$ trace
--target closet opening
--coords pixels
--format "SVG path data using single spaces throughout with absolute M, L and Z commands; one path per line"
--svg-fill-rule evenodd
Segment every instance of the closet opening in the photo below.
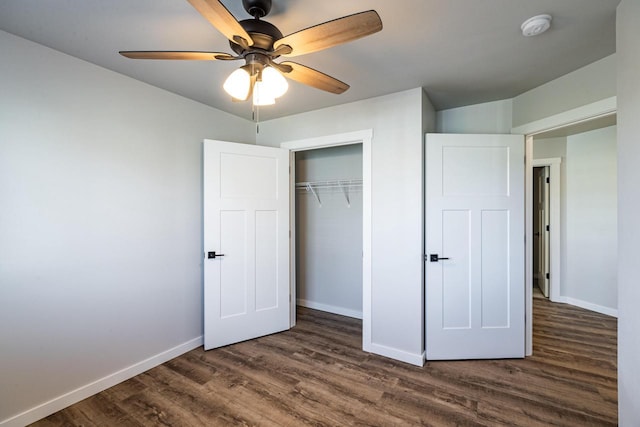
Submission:
M 362 319 L 363 279 L 362 251 L 363 217 L 362 143 L 295 152 L 295 259 L 296 305 L 340 315 Z
M 372 349 L 371 315 L 372 215 L 372 151 L 373 129 L 284 142 L 280 146 L 290 151 L 291 175 L 290 250 L 291 256 L 290 269 L 290 327 L 296 326 L 296 303 L 316 309 L 362 319 L 362 349 L 369 353 Z M 298 278 L 303 282 L 297 286 Z

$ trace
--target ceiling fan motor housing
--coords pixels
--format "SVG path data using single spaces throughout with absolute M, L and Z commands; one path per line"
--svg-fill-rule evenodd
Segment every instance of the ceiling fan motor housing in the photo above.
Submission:
M 283 36 L 279 29 L 269 22 L 257 19 L 248 19 L 239 22 L 240 24 L 251 37 L 253 41 L 253 44 L 249 50 L 258 49 L 270 51 L 273 49 L 273 43 L 283 37 Z M 231 41 L 229 43 L 233 51 L 240 55 L 244 50 L 241 46 Z
M 261 18 L 269 14 L 272 4 L 272 0 L 242 0 L 243 7 L 249 14 L 255 18 Z

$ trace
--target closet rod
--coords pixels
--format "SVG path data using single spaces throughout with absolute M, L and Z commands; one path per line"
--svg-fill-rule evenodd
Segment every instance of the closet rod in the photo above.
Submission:
M 362 179 L 348 179 L 343 180 L 318 181 L 300 182 L 295 184 L 296 188 L 306 190 L 309 186 L 315 189 L 326 188 L 339 188 L 350 187 L 354 188 L 358 187 L 362 187 L 363 183 Z
M 364 182 L 360 179 L 355 179 L 353 180 L 342 180 L 324 181 L 300 182 L 295 184 L 296 189 L 311 192 L 315 197 L 320 207 L 322 207 L 322 203 L 319 195 L 316 190 L 323 189 L 341 189 L 344 196 L 347 202 L 347 206 L 350 207 L 350 202 L 349 189 L 355 189 L 362 188 Z

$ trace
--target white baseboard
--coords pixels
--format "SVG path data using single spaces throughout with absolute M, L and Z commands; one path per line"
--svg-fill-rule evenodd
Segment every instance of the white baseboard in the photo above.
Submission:
M 599 305 L 581 300 L 564 296 L 559 297 L 557 302 L 565 303 L 596 312 L 602 314 L 618 318 L 618 310 L 612 308 Z
M 0 426 L 5 427 L 21 427 L 35 422 L 69 406 L 148 370 L 196 348 L 203 345 L 203 337 L 201 336 L 184 343 L 141 361 L 119 371 L 113 373 L 91 383 L 85 385 L 12 417 L 4 420 L 0 422 Z
M 363 315 L 362 311 L 353 310 L 342 307 L 324 304 L 302 299 L 297 299 L 296 301 L 297 305 L 309 308 L 327 312 L 340 315 L 354 318 L 358 319 L 362 319 Z
M 416 354 L 378 344 L 372 343 L 370 348 L 370 352 L 379 355 L 421 367 L 424 365 L 426 358 L 426 353 Z

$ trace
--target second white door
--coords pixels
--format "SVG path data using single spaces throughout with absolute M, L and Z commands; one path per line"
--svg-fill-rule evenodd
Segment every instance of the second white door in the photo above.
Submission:
M 472 359 L 524 357 L 525 345 L 524 309 L 525 305 L 524 268 L 524 137 L 514 135 L 465 135 L 429 134 L 426 138 L 426 293 L 426 359 Z

